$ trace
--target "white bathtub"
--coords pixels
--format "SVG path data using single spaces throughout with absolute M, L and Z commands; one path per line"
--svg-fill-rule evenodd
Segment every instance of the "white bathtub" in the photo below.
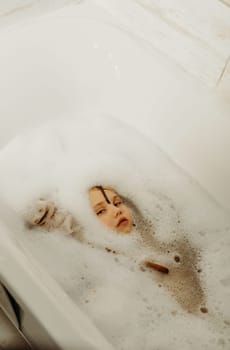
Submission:
M 199 150 L 186 149 L 191 143 L 195 133 L 197 138 L 192 144 L 202 143 L 203 130 L 208 124 L 207 114 L 209 110 L 208 102 L 203 105 L 204 100 L 209 101 L 207 89 L 189 76 L 173 63 L 159 53 L 155 52 L 146 42 L 140 40 L 103 10 L 92 2 L 87 1 L 24 24 L 1 32 L 0 41 L 1 48 L 0 83 L 1 98 L 0 102 L 1 132 L 0 146 L 4 147 L 7 142 L 25 128 L 38 125 L 47 120 L 56 119 L 66 114 L 66 118 L 80 115 L 84 112 L 106 112 L 116 116 L 136 127 L 155 141 L 183 168 L 197 177 L 200 183 L 226 208 L 230 189 L 223 192 L 221 183 L 215 188 L 202 163 L 202 156 L 197 160 Z M 71 301 L 52 278 L 46 274 L 35 261 L 31 264 L 23 252 L 11 237 L 17 230 L 17 224 L 10 225 L 12 214 L 3 210 L 1 215 L 0 280 L 17 302 L 21 310 L 21 331 L 31 344 L 43 348 L 49 348 L 108 349 L 112 348 L 88 318 Z M 210 131 L 216 124 L 217 116 L 215 112 L 210 120 Z M 226 135 L 226 127 L 229 123 L 223 114 L 222 132 Z M 193 105 L 197 103 L 196 112 L 201 109 L 201 114 L 193 115 Z M 219 178 L 227 176 L 229 170 L 227 166 L 225 174 L 219 174 Z M 209 173 L 218 172 L 214 164 Z M 212 150 L 206 155 L 208 159 L 213 155 Z
M 24 254 L 23 249 L 15 239 L 20 225 L 15 219 L 15 215 L 4 208 L 2 212 L 6 221 L 1 221 L 1 266 L 0 277 L 1 283 L 7 290 L 19 306 L 15 318 L 11 309 L 9 312 L 9 306 L 4 299 L 5 304 L 8 308 L 5 310 L 8 317 L 33 348 L 46 349 L 72 349 L 76 348 L 83 349 L 112 349 L 112 348 L 92 323 L 78 308 L 62 290 L 58 284 L 47 274 L 31 256 L 28 258 L 28 252 Z

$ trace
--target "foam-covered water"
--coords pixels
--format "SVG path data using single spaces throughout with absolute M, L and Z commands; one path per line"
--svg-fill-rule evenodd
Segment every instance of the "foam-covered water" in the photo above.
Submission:
M 28 208 L 37 198 L 44 197 L 54 200 L 60 208 L 70 211 L 79 222 L 82 228 L 86 243 L 82 243 L 60 232 L 46 232 L 36 229 L 18 232 L 17 240 L 44 265 L 70 296 L 94 321 L 98 327 L 116 349 L 194 349 L 230 349 L 230 274 L 229 270 L 230 256 L 230 223 L 227 214 L 192 180 L 170 162 L 154 144 L 130 126 L 108 116 L 85 116 L 77 120 L 60 121 L 49 123 L 35 130 L 31 130 L 19 136 L 6 146 L 0 154 L 1 174 L 1 192 L 5 201 L 17 214 L 21 219 Z M 133 210 L 136 227 L 130 235 L 120 235 L 107 229 L 100 223 L 90 207 L 87 189 L 96 184 L 106 184 L 114 188 L 127 199 Z M 170 273 L 166 275 L 142 267 L 142 261 L 152 260 L 169 267 Z

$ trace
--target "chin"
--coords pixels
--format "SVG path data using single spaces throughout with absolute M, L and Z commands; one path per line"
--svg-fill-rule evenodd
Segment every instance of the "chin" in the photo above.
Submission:
M 132 226 L 129 226 L 125 227 L 119 230 L 118 232 L 127 234 L 131 233 L 132 229 Z

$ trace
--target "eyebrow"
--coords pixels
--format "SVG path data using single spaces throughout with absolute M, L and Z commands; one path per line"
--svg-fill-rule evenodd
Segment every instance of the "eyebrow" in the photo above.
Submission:
M 105 205 L 105 201 L 100 201 L 102 202 L 97 203 L 92 207 L 95 209 L 96 209 L 101 206 L 104 205 Z M 122 200 L 122 198 L 116 194 L 116 195 L 113 196 L 112 201 L 113 202 L 118 199 L 119 200 L 123 201 Z M 109 203 L 110 205 L 110 202 Z
M 100 202 L 94 205 L 94 208 L 96 208 L 100 206 L 105 204 L 105 202 L 103 201 Z
M 123 199 L 119 196 L 117 195 L 115 195 L 112 200 L 115 201 L 116 199 L 121 200 Z
M 94 208 L 99 207 L 97 206 L 105 205 L 105 201 L 103 201 L 96 203 L 94 206 Z M 115 195 L 112 199 L 113 203 L 116 199 L 121 200 L 121 198 L 117 195 Z

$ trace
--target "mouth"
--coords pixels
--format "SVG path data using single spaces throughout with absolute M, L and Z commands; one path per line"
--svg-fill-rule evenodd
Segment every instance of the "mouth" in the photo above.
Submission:
M 121 220 L 118 221 L 117 227 L 119 227 L 126 226 L 129 222 L 129 220 L 127 218 L 123 217 L 119 219 Z

